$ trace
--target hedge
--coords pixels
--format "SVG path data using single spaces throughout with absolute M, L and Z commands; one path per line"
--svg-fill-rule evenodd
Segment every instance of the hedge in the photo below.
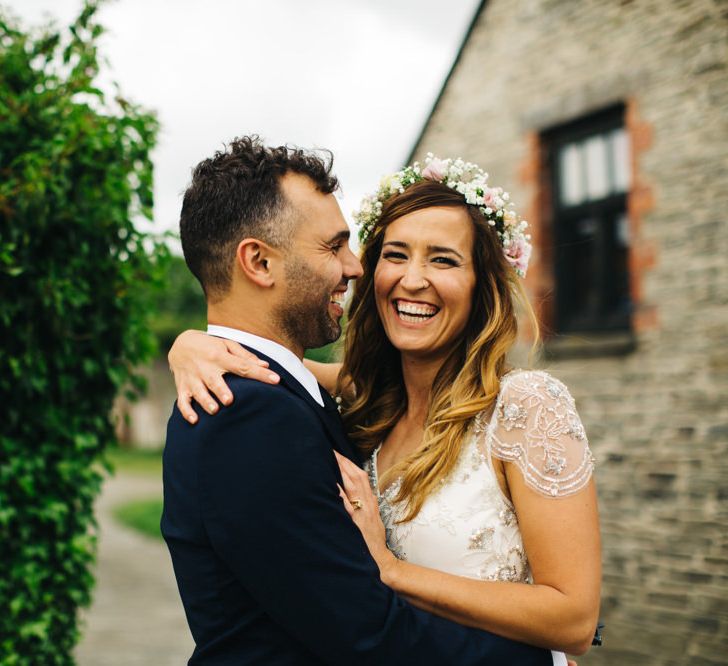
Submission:
M 103 452 L 115 439 L 109 413 L 120 387 L 140 388 L 132 370 L 156 351 L 149 324 L 154 287 L 159 281 L 168 253 L 160 240 L 137 230 L 133 220 L 152 216 L 152 164 L 149 157 L 159 127 L 155 116 L 119 96 L 106 95 L 94 85 L 100 68 L 96 44 L 103 30 L 96 20 L 97 2 L 87 2 L 69 29 L 22 30 L 9 15 L 0 12 L 0 364 L 1 429 L 0 434 L 0 664 L 29 666 L 73 664 L 72 650 L 79 637 L 78 609 L 90 602 L 96 536 L 92 505 L 101 485 Z

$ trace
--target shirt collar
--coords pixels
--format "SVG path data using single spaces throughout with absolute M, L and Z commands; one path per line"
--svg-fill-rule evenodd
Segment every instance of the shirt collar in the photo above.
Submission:
M 214 336 L 232 340 L 250 347 L 274 360 L 287 370 L 306 390 L 320 406 L 324 406 L 320 388 L 314 375 L 304 366 L 302 362 L 292 351 L 280 344 L 269 339 L 261 337 L 245 331 L 217 325 L 208 325 L 207 333 Z

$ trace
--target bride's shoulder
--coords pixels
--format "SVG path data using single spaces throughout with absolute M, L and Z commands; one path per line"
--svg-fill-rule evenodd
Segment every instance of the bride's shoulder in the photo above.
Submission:
M 498 399 L 499 403 L 508 398 L 513 398 L 521 400 L 528 398 L 532 401 L 558 402 L 565 401 L 573 404 L 573 399 L 566 385 L 545 370 L 531 369 L 513 369 L 501 377 Z
M 503 376 L 489 431 L 488 448 L 495 457 L 516 463 L 525 475 L 527 483 L 543 493 L 553 496 L 570 494 L 582 488 L 591 476 L 593 462 L 585 431 L 576 409 L 574 400 L 564 383 L 542 370 L 519 370 L 509 372 Z
M 552 385 L 565 386 L 562 382 L 545 370 L 539 369 L 528 369 L 516 368 L 508 371 L 501 378 L 501 389 L 507 386 L 521 386 L 525 385 L 533 387 L 542 387 L 545 389 Z

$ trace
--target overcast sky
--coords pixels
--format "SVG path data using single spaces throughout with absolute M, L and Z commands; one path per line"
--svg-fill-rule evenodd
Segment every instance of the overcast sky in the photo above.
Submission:
M 381 175 L 403 166 L 460 46 L 479 0 L 207 0 L 114 0 L 100 10 L 100 21 L 108 30 L 101 47 L 125 96 L 158 112 L 162 127 L 154 159 L 156 169 L 155 216 L 156 229 L 176 229 L 183 190 L 189 180 L 191 167 L 234 136 L 256 132 L 275 145 L 288 142 L 307 147 L 327 147 L 335 152 L 335 169 L 343 185 L 342 210 L 349 221 L 362 196 L 376 187 Z M 52 17 L 67 25 L 82 6 L 80 0 L 0 0 L 27 25 Z

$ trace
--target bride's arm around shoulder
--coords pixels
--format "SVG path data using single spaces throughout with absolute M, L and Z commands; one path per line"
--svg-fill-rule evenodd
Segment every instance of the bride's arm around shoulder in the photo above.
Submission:
M 196 402 L 209 414 L 216 414 L 219 408 L 218 401 L 223 405 L 230 405 L 234 398 L 223 375 L 229 373 L 270 384 L 278 383 L 280 377 L 269 369 L 269 364 L 234 341 L 212 336 L 202 331 L 187 330 L 178 336 L 168 354 L 169 365 L 175 381 L 177 393 L 177 405 L 185 420 L 194 424 L 199 419 L 191 403 Z M 332 394 L 337 390 L 342 363 L 320 363 L 305 359 L 304 363 L 324 388 Z M 349 381 L 341 381 L 343 391 L 349 390 Z

